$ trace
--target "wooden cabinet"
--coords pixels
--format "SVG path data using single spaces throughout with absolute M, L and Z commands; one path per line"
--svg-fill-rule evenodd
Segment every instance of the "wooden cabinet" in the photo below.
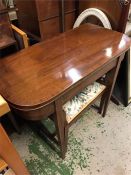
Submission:
M 61 1 L 59 0 L 29 0 L 31 1 L 23 0 L 16 0 L 15 2 L 18 9 L 18 18 L 20 26 L 23 29 L 27 32 L 36 36 L 44 40 L 48 38 L 50 38 L 60 33 L 61 31 L 61 24 L 62 18 L 61 13 L 62 15 L 61 3 L 60 5 Z M 74 0 L 65 0 L 64 3 L 64 9 L 65 27 L 65 31 L 66 31 L 72 28 L 75 21 L 76 7 L 76 1 Z

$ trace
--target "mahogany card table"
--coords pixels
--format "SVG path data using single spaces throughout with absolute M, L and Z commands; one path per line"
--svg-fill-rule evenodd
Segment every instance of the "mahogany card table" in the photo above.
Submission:
M 85 24 L 73 30 L 66 32 L 44 42 L 42 42 L 21 51 L 9 57 L 0 60 L 0 93 L 2 96 L 8 103 L 12 111 L 26 119 L 36 121 L 41 120 L 55 113 L 56 115 L 56 123 L 59 133 L 59 141 L 62 153 L 64 157 L 66 151 L 65 120 L 62 107 L 66 102 L 78 93 L 84 88 L 104 75 L 112 70 L 113 70 L 110 78 L 111 84 L 108 89 L 108 95 L 105 99 L 104 104 L 104 115 L 105 115 L 115 82 L 120 64 L 124 57 L 124 53 L 130 48 L 131 43 L 130 39 L 126 35 L 91 24 Z

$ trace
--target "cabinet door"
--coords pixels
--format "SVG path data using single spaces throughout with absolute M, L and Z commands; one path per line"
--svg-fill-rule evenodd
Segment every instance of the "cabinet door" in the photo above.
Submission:
M 20 28 L 29 33 L 31 33 L 38 36 L 40 35 L 39 26 L 37 14 L 36 4 L 35 0 L 15 0 L 15 3 L 18 10 L 17 12 L 18 20 Z
M 60 12 L 59 8 L 60 10 L 59 4 L 60 0 L 36 0 L 37 9 L 38 13 L 38 17 L 39 21 L 47 20 L 47 19 L 55 17 L 58 17 L 60 13 Z M 65 9 L 65 13 L 71 12 L 75 10 L 75 1 L 73 0 L 66 0 L 64 1 Z
M 65 11 L 66 13 L 71 12 L 75 10 L 75 0 L 65 0 Z
M 37 9 L 38 17 L 39 21 L 45 20 L 49 18 L 58 17 L 59 15 L 59 0 L 47 0 L 49 1 L 45 0 L 36 0 Z
M 73 12 L 71 13 L 69 13 L 65 15 L 65 31 L 67 31 L 73 28 L 73 27 L 75 20 L 75 13 Z
M 55 17 L 57 18 L 53 18 L 49 20 L 47 20 L 40 22 L 40 26 L 41 36 L 42 40 L 43 40 L 54 37 L 55 36 L 59 34 L 60 32 L 59 19 L 60 21 L 59 17 Z
M 60 22 L 59 24 L 60 19 L 61 18 L 57 17 L 55 18 L 54 18 L 40 22 L 40 26 L 41 36 L 42 40 L 46 40 L 45 39 L 51 38 L 59 34 L 60 32 Z M 66 14 L 65 17 L 65 29 L 66 31 L 73 28 L 73 24 L 74 24 L 75 17 L 74 13 L 69 13 L 71 14 Z

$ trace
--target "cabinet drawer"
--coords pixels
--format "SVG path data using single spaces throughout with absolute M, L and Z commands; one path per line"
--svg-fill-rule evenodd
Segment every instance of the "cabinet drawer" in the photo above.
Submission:
M 45 20 L 49 18 L 59 16 L 59 1 L 57 0 L 47 0 L 49 1 L 45 0 L 38 0 L 36 1 L 37 9 L 38 17 L 39 21 Z
M 55 17 L 57 18 L 54 18 L 40 22 L 40 27 L 42 41 L 43 40 L 50 38 L 59 34 L 60 32 L 60 21 L 59 17 Z M 72 29 L 75 21 L 75 13 L 68 13 L 70 14 L 66 14 L 65 17 L 65 30 L 68 31 L 66 30 Z
M 38 0 L 36 1 L 37 9 L 38 17 L 39 21 L 42 21 L 50 18 L 57 17 L 58 17 L 60 12 L 59 9 L 59 0 L 47 0 L 49 1 L 43 0 Z M 71 11 L 75 10 L 75 1 L 73 0 L 68 0 L 64 2 L 65 8 L 65 12 L 67 13 Z
M 72 29 L 75 22 L 75 12 L 71 13 L 69 13 L 65 15 L 65 31 Z
M 40 26 L 41 36 L 42 40 L 44 40 L 52 37 L 55 36 L 60 33 L 59 18 L 60 17 L 55 17 L 57 18 L 53 18 L 45 21 L 40 22 Z
M 41 36 L 42 40 L 44 40 L 55 36 L 59 34 L 60 32 L 60 18 L 58 17 L 54 18 L 51 18 L 51 19 L 40 22 L 40 26 Z M 73 27 L 75 20 L 75 13 L 68 13 L 70 14 L 66 14 L 65 17 L 65 29 L 66 31 L 73 28 Z
M 68 0 L 66 1 L 65 2 L 65 12 L 67 12 L 75 10 L 75 1 L 73 0 Z

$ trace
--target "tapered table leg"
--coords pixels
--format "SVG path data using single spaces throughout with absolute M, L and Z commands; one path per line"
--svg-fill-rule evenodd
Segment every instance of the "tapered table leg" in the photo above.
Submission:
M 112 70 L 109 78 L 111 80 L 110 84 L 111 82 L 111 87 L 109 88 L 108 95 L 105 101 L 105 104 L 102 116 L 105 117 L 107 110 L 110 99 L 113 91 L 116 80 L 118 73 L 121 63 L 121 62 L 123 59 L 125 55 L 125 53 L 121 55 L 118 60 L 118 64 L 117 64 L 116 68 L 115 68 Z
M 56 109 L 55 121 L 57 133 L 60 147 L 61 151 L 61 156 L 64 160 L 65 157 L 65 154 L 67 150 L 67 137 L 65 137 L 65 117 L 62 109 L 62 105 L 61 100 L 58 99 L 55 103 Z

